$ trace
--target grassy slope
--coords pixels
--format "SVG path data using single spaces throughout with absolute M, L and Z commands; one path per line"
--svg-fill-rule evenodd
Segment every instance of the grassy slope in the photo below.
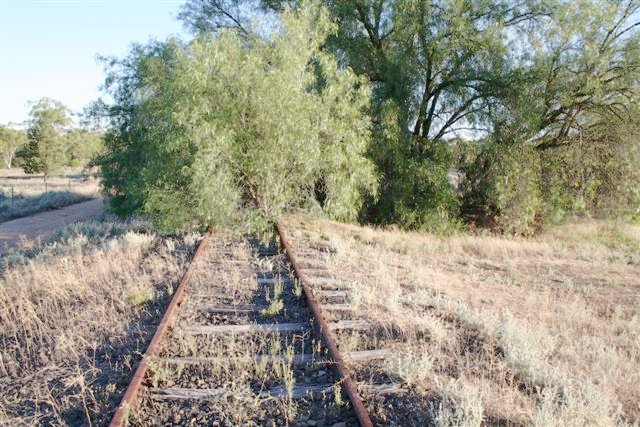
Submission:
M 394 349 L 397 356 L 385 365 L 389 375 L 408 385 L 414 413 L 443 424 L 478 425 L 479 421 L 543 425 L 610 425 L 640 421 L 640 253 L 640 227 L 587 221 L 553 229 L 534 239 L 515 239 L 490 236 L 462 236 L 445 238 L 296 218 L 296 245 L 328 248 L 332 252 L 326 263 L 333 274 L 351 288 L 351 294 L 359 309 L 358 316 L 373 322 L 376 340 Z M 343 343 L 343 350 L 360 347 L 363 343 Z M 384 419 L 386 408 L 373 408 Z
M 103 221 L 83 224 L 60 231 L 54 242 L 30 252 L 3 257 L 0 276 L 0 425 L 32 425 L 39 424 L 72 425 L 87 424 L 88 418 L 94 424 L 106 424 L 119 400 L 140 354 L 144 350 L 165 303 L 183 270 L 186 257 L 196 242 L 195 236 L 186 242 L 160 237 L 147 231 L 144 223 Z

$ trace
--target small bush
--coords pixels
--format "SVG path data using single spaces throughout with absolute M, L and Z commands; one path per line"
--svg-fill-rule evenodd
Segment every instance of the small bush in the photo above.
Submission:
M 277 300 L 272 301 L 267 308 L 261 310 L 260 313 L 263 317 L 275 317 L 279 315 L 282 311 L 284 307 L 283 301 L 281 299 L 277 299 Z
M 143 289 L 131 293 L 125 297 L 126 301 L 135 306 L 140 306 L 148 303 L 153 301 L 153 292 L 148 289 Z
M 414 322 L 416 329 L 428 335 L 432 341 L 441 345 L 446 343 L 450 337 L 450 333 L 442 321 L 435 317 L 428 315 L 424 315 L 416 318 Z
M 462 427 L 478 427 L 482 424 L 484 413 L 483 406 L 479 391 L 476 387 L 473 387 L 461 380 L 452 380 L 447 383 L 439 385 L 438 388 L 443 398 L 442 402 L 435 408 L 434 420 L 436 426 L 447 427 L 453 426 Z
M 610 389 L 590 380 L 574 384 L 566 378 L 558 378 L 559 384 L 547 387 L 542 390 L 537 409 L 532 421 L 532 426 L 539 427 L 552 425 L 573 426 L 583 426 L 587 425 L 600 426 L 620 426 L 631 425 L 624 418 L 621 407 L 615 403 L 617 399 L 616 394 Z
M 521 325 L 519 321 L 511 315 L 507 314 L 498 329 L 499 341 L 504 354 L 505 361 L 512 370 L 522 376 L 524 381 L 528 382 L 531 386 L 543 385 L 549 380 L 549 367 L 548 359 L 555 347 L 555 340 L 541 331 L 533 331 Z
M 408 353 L 408 354 L 397 356 L 389 359 L 386 364 L 386 370 L 390 376 L 408 385 L 416 384 L 426 379 L 432 374 L 433 366 L 433 359 L 426 353 L 420 354 Z

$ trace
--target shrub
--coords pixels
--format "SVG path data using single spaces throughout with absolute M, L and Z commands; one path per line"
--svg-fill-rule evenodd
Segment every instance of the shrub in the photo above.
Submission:
M 540 188 L 540 180 L 541 168 L 539 154 L 531 147 L 524 144 L 505 144 L 490 139 L 481 143 L 477 155 L 468 156 L 460 166 L 464 176 L 461 188 L 466 206 L 480 207 L 487 215 L 495 215 L 498 223 L 505 232 L 515 234 L 531 234 L 536 221 L 536 215 L 543 209 L 543 201 Z
M 542 188 L 545 205 L 544 210 L 545 219 L 551 222 L 560 222 L 570 215 L 581 214 L 602 217 L 636 219 L 640 214 L 640 141 L 631 128 L 628 134 L 617 131 L 608 126 L 604 134 L 596 131 L 586 132 L 570 144 L 542 154 Z M 628 128 L 621 123 L 622 130 Z
M 425 353 L 421 354 L 407 353 L 409 354 L 399 355 L 388 360 L 386 364 L 386 369 L 390 376 L 408 385 L 414 385 L 427 379 L 433 372 L 433 358 L 429 355 Z
M 348 69 L 342 69 L 334 58 L 320 49 L 324 41 L 335 29 L 323 8 L 309 4 L 299 10 L 286 13 L 282 18 L 282 27 L 266 38 L 253 33 L 243 37 L 227 30 L 217 35 L 205 34 L 186 44 L 175 40 L 135 48 L 127 59 L 114 62 L 107 82 L 116 103 L 102 111 L 110 115 L 115 128 L 106 138 L 106 153 L 96 161 L 102 168 L 104 190 L 113 197 L 113 204 L 120 213 L 144 210 L 161 229 L 172 231 L 210 225 L 218 227 L 237 226 L 257 230 L 292 207 L 320 208 L 331 217 L 342 220 L 355 219 L 362 204 L 363 194 L 375 194 L 377 181 L 373 164 L 364 157 L 370 137 L 370 120 L 366 114 L 371 99 L 367 83 Z
M 505 361 L 512 370 L 519 375 L 532 386 L 543 385 L 547 382 L 549 375 L 549 367 L 548 358 L 555 348 L 556 343 L 553 337 L 547 335 L 542 331 L 533 331 L 526 328 L 515 318 L 510 313 L 506 313 L 498 329 L 498 335 L 501 348 L 504 353 Z
M 505 231 L 516 234 L 528 234 L 532 232 L 536 215 L 542 209 L 542 199 L 540 191 L 540 162 L 538 153 L 530 146 L 522 144 L 502 148 L 493 166 L 494 179 L 492 196 L 498 211 L 498 219 Z
M 640 145 L 638 120 L 623 120 L 613 115 L 606 120 L 593 123 L 554 146 L 546 149 L 533 149 L 534 141 L 511 143 L 501 142 L 509 138 L 496 135 L 478 144 L 477 153 L 467 147 L 458 147 L 461 169 L 464 174 L 461 190 L 465 206 L 482 207 L 489 215 L 497 215 L 506 232 L 531 233 L 537 214 L 544 223 L 558 223 L 573 215 L 580 215 L 638 220 L 640 215 Z
M 140 306 L 144 305 L 153 300 L 153 292 L 149 289 L 142 289 L 129 293 L 125 298 L 125 300 L 134 306 Z
M 435 409 L 434 424 L 440 427 L 456 426 L 461 427 L 477 427 L 483 424 L 484 412 L 483 405 L 478 389 L 459 379 L 437 385 L 442 394 L 443 400 Z
M 459 229 L 458 218 L 461 199 L 447 177 L 454 161 L 446 141 L 427 141 L 415 138 L 403 131 L 397 123 L 393 125 L 397 112 L 390 102 L 386 102 L 384 109 L 388 110 L 385 129 L 375 136 L 375 145 L 371 151 L 371 155 L 384 177 L 378 202 L 369 204 L 365 219 L 386 223 L 395 223 L 404 228 L 438 232 L 445 234 Z

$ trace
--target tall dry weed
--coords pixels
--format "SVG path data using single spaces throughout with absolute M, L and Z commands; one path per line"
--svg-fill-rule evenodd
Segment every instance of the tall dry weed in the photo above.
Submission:
M 640 266 L 640 226 L 588 220 L 549 229 L 535 238 L 504 237 L 487 235 L 458 235 L 445 238 L 428 234 L 410 233 L 300 218 L 290 218 L 295 223 L 294 240 L 299 247 L 328 246 L 334 250 L 322 259 L 331 274 L 349 287 L 360 316 L 373 324 L 373 337 L 364 337 L 358 342 L 348 341 L 349 348 L 382 343 L 399 354 L 426 354 L 433 362 L 428 375 L 413 375 L 409 396 L 431 399 L 431 407 L 412 406 L 415 412 L 425 411 L 433 422 L 443 425 L 476 425 L 480 423 L 552 425 L 622 425 L 640 422 Z M 415 361 L 396 359 L 399 372 L 418 365 Z
M 186 256 L 193 246 L 148 233 L 140 221 L 122 222 L 105 221 L 98 223 L 87 223 L 59 231 L 53 242 L 26 253 L 16 254 L 4 260 L 0 284 L 0 425 L 30 424 L 53 424 L 68 425 L 104 423 L 117 403 L 130 374 L 135 366 L 166 300 L 182 271 Z M 141 303 L 132 302 L 131 295 L 143 289 L 151 297 Z

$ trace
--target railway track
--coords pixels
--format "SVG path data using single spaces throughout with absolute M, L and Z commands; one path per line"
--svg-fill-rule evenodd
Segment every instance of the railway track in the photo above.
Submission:
M 362 390 L 369 395 L 397 393 L 399 388 L 392 383 L 354 382 L 349 371 L 350 364 L 379 362 L 390 354 L 386 349 L 369 349 L 340 353 L 335 335 L 366 334 L 369 324 L 358 318 L 350 303 L 349 291 L 327 275 L 323 267 L 305 263 L 305 253 L 294 253 L 282 226 L 278 226 L 281 247 L 277 246 L 275 239 L 265 246 L 256 240 L 235 238 L 207 233 L 198 247 L 191 263 L 174 294 L 165 314 L 111 422 L 112 427 L 127 425 L 274 425 L 324 426 L 373 425 L 361 397 Z

